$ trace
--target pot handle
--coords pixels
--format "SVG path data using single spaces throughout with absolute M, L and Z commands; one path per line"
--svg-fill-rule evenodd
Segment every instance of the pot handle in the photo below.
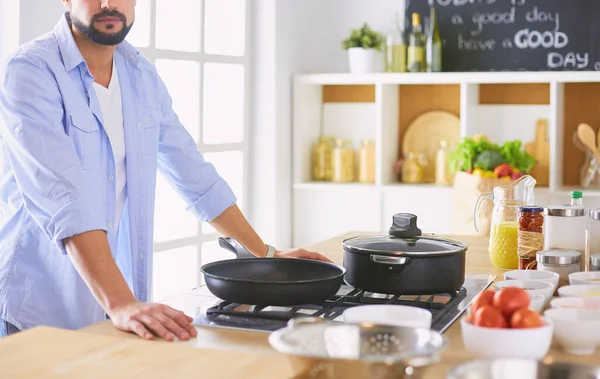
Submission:
M 220 247 L 231 252 L 236 255 L 236 258 L 257 258 L 252 254 L 239 242 L 235 239 L 230 237 L 219 237 L 218 240 Z
M 385 265 L 392 266 L 405 266 L 409 264 L 412 258 L 408 257 L 394 257 L 379 255 L 370 255 L 370 260 L 372 263 Z

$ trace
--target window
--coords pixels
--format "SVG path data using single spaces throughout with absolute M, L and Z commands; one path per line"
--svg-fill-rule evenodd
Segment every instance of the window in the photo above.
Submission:
M 173 107 L 183 124 L 195 140 L 204 156 L 230 184 L 238 199 L 238 204 L 244 213 L 247 196 L 247 178 L 245 174 L 248 160 L 247 142 L 248 130 L 248 25 L 250 0 L 177 0 L 176 6 L 172 0 L 137 0 L 136 21 L 127 39 L 155 64 L 173 99 Z M 208 224 L 200 224 L 191 213 L 186 211 L 184 203 L 160 174 L 157 179 L 154 242 L 154 268 L 152 299 L 157 302 L 176 292 L 188 290 L 201 284 L 200 264 L 232 256 L 218 246 L 216 231 Z

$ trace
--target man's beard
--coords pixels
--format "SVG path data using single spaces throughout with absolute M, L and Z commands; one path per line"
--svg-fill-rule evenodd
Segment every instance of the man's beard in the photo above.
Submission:
M 111 11 L 106 10 L 102 12 L 94 15 L 90 19 L 89 25 L 84 24 L 82 21 L 68 13 L 67 14 L 68 18 L 79 32 L 83 34 L 87 38 L 93 42 L 98 44 L 110 46 L 116 45 L 120 43 L 124 40 L 131 29 L 133 22 L 128 27 L 125 15 L 115 10 Z M 104 17 L 114 17 L 120 19 L 123 25 L 121 30 L 118 32 L 109 34 L 100 31 L 93 25 L 97 20 Z

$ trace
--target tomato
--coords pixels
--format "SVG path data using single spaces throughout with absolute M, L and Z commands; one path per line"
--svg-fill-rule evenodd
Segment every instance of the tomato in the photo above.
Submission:
M 508 319 L 517 309 L 528 308 L 530 304 L 530 296 L 524 289 L 516 287 L 505 287 L 495 293 L 493 300 L 493 305 Z
M 543 322 L 539 314 L 533 310 L 528 308 L 523 308 L 515 311 L 512 315 L 510 319 L 510 324 L 511 328 L 534 328 L 543 326 Z
M 492 290 L 486 290 L 477 295 L 473 300 L 471 304 L 471 312 L 473 313 L 477 311 L 481 306 L 486 305 L 493 305 L 493 300 L 495 292 Z
M 478 326 L 484 327 L 495 328 L 507 328 L 507 324 L 505 319 L 502 315 L 499 310 L 490 305 L 483 305 L 475 312 L 474 319 L 474 324 Z

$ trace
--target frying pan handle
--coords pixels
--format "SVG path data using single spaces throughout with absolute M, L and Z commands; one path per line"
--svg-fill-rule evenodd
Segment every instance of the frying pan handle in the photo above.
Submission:
M 370 255 L 370 262 L 376 265 L 381 265 L 388 266 L 389 271 L 403 271 L 406 266 L 411 262 L 411 257 L 397 257 L 378 255 Z
M 255 256 L 248 251 L 244 246 L 235 239 L 230 237 L 218 237 L 219 246 L 235 254 L 237 258 L 255 258 Z

